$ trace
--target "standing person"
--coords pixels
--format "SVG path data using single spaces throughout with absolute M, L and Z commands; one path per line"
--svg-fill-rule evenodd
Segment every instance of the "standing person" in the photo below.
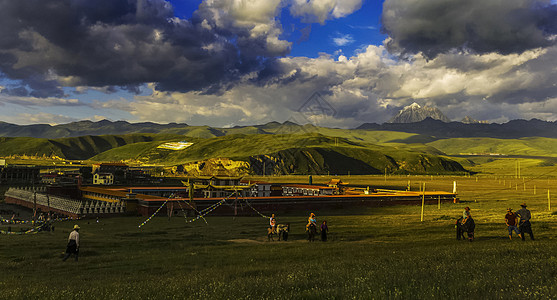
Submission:
M 321 239 L 323 242 L 327 241 L 327 237 L 328 231 L 327 221 L 325 220 L 324 220 L 320 227 L 321 231 Z
M 78 232 L 80 228 L 78 225 L 74 225 L 73 230 L 70 234 L 68 240 L 68 242 L 65 257 L 64 255 L 63 261 L 65 261 L 72 255 L 70 254 L 75 254 L 75 259 L 76 263 L 78 261 L 79 245 L 79 234 Z
M 518 219 L 516 215 L 512 210 L 512 208 L 508 208 L 507 210 L 507 214 L 505 216 L 505 222 L 508 227 L 509 237 L 509 239 L 512 239 L 512 232 L 515 231 L 518 236 L 521 237 L 520 231 L 517 227 L 517 219 Z
M 531 213 L 527 208 L 526 210 L 527 205 L 524 203 L 521 204 L 521 209 L 516 212 L 516 216 L 520 217 L 519 226 L 519 230 L 521 235 L 522 241 L 525 241 L 525 233 L 529 233 L 531 240 L 534 240 L 534 236 L 532 230 L 530 221 L 531 217 Z
M 270 228 L 272 232 L 276 232 L 276 228 L 277 224 L 276 221 L 275 214 L 274 215 L 273 213 L 269 219 L 269 228 Z

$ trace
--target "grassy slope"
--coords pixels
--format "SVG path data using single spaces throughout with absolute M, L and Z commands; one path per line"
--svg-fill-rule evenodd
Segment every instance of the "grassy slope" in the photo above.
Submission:
M 430 188 L 448 190 L 454 179 L 458 181 L 462 204 L 426 205 L 424 223 L 420 222 L 420 206 L 404 206 L 323 211 L 316 211 L 319 221 L 327 219 L 330 229 L 329 242 L 308 243 L 304 238 L 304 227 L 308 211 L 301 211 L 288 215 L 278 214 L 278 222 L 291 224 L 290 240 L 286 242 L 267 242 L 264 234 L 268 221 L 252 212 L 252 217 L 223 217 L 207 216 L 208 225 L 202 222 L 186 223 L 180 218 L 155 217 L 140 230 L 136 226 L 146 219 L 137 217 L 102 219 L 100 224 L 87 220 L 59 223 L 55 232 L 21 236 L 1 236 L 0 251 L 0 293 L 7 299 L 39 298 L 46 299 L 74 298 L 87 299 L 153 299 L 164 298 L 199 299 L 291 298 L 430 299 L 494 299 L 509 298 L 550 299 L 557 295 L 557 245 L 556 241 L 557 215 L 548 213 L 544 203 L 544 195 L 533 196 L 525 192 L 502 188 L 496 180 L 455 177 L 427 177 L 410 177 L 412 183 L 425 181 Z M 503 219 L 506 207 L 517 207 L 525 198 L 533 214 L 533 229 L 538 241 L 509 241 Z M 477 225 L 475 243 L 454 240 L 453 218 L 460 215 L 464 206 L 470 206 Z M 70 260 L 62 263 L 59 258 L 65 247 L 67 236 L 74 223 L 81 225 L 81 254 L 79 264 Z M 383 177 L 353 176 L 342 180 L 364 185 L 379 186 L 383 184 Z M 388 184 L 402 188 L 406 186 L 407 177 L 388 178 Z M 545 188 L 557 184 L 552 180 Z M 546 181 L 534 182 L 541 187 Z
M 145 143 L 128 145 L 110 150 L 94 157 L 93 160 L 116 160 L 131 156 L 135 159 L 154 163 L 177 164 L 202 160 L 210 158 L 223 157 L 239 160 L 249 160 L 252 156 L 270 155 L 280 163 L 275 172 L 282 173 L 302 173 L 315 174 L 331 172 L 336 173 L 347 173 L 351 171 L 355 174 L 383 173 L 386 167 L 390 172 L 405 172 L 418 173 L 429 172 L 464 171 L 456 166 L 451 166 L 451 162 L 445 159 L 403 149 L 364 143 L 358 143 L 342 138 L 334 138 L 315 133 L 305 134 L 273 135 L 264 134 L 258 135 L 244 135 L 238 134 L 209 139 L 200 140 L 185 150 L 177 151 L 156 149 L 157 143 Z
M 0 156 L 20 155 L 39 156 L 53 156 L 53 155 L 57 156 L 64 157 L 62 150 L 47 139 L 42 139 L 23 137 L 12 138 L 10 137 L 0 137 Z
M 427 144 L 440 150 L 450 155 L 456 155 L 468 153 L 496 153 L 508 155 L 548 156 L 557 156 L 557 139 L 533 137 L 532 138 L 510 139 L 478 138 L 458 138 L 438 140 Z
M 44 139 L 20 137 L 16 138 L 0 138 L 0 156 L 20 155 L 41 156 L 50 156 L 55 155 L 62 158 L 73 159 L 87 159 L 93 156 L 113 148 L 119 147 L 124 145 L 150 141 L 154 141 L 160 143 L 167 140 L 179 140 L 184 137 L 174 135 L 148 134 L 129 134 L 125 135 L 84 136 L 83 137 L 52 139 Z

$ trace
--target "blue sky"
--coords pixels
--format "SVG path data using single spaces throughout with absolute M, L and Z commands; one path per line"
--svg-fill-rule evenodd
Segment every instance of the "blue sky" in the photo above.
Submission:
M 189 123 L 193 125 L 232 126 L 291 120 L 323 126 L 354 127 L 366 122 L 385 123 L 400 109 L 414 102 L 439 108 L 453 121 L 470 115 L 473 119 L 503 122 L 518 118 L 557 121 L 557 71 L 552 67 L 557 57 L 557 0 L 479 0 L 461 1 L 367 0 L 97 0 L 94 5 L 85 1 L 52 0 L 48 2 L 0 1 L 0 121 L 21 124 L 44 123 L 56 124 L 80 120 L 115 120 Z M 334 111 L 334 115 L 306 115 L 302 106 L 317 91 Z
M 341 18 L 328 21 L 324 24 L 314 23 L 305 23 L 299 18 L 291 16 L 288 10 L 288 6 L 282 9 L 279 19 L 284 29 L 283 37 L 289 41 L 293 42 L 292 50 L 289 55 L 293 56 L 318 57 L 320 53 L 334 54 L 341 50 L 347 56 L 353 55 L 355 51 L 370 44 L 380 45 L 387 36 L 380 33 L 380 19 L 383 1 L 377 1 L 369 0 L 362 2 L 361 8 L 348 16 Z M 171 2 L 174 7 L 176 16 L 189 19 L 202 1 L 182 0 L 172 0 Z M 348 39 L 346 43 L 340 46 L 334 43 L 334 39 L 341 39 L 343 38 Z M 310 27 L 310 33 L 306 39 L 301 39 L 303 35 L 302 30 Z

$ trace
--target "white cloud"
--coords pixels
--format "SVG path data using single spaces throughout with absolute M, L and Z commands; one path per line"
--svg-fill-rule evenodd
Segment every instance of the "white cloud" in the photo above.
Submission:
M 154 91 L 151 96 L 137 96 L 131 101 L 121 99 L 102 103 L 104 108 L 125 110 L 139 119 L 160 122 L 185 122 L 190 124 L 219 126 L 260 124 L 271 121 L 285 121 L 299 114 L 300 106 L 317 90 L 336 112 L 334 116 L 312 116 L 308 121 L 317 125 L 345 127 L 353 127 L 365 122 L 386 122 L 401 107 L 416 101 L 438 107 L 452 120 L 459 120 L 468 114 L 476 119 L 500 122 L 518 118 L 537 118 L 549 120 L 557 119 L 556 81 L 557 73 L 552 64 L 557 58 L 557 47 L 508 55 L 492 53 L 480 55 L 474 54 L 442 54 L 430 61 L 417 54 L 409 60 L 396 60 L 381 46 L 368 46 L 364 51 L 350 58 L 323 56 L 316 58 L 288 57 L 278 60 L 283 74 L 270 79 L 264 84 L 256 84 L 246 79 L 221 95 L 205 95 L 198 93 L 164 93 Z
M 215 28 L 221 30 L 229 31 L 237 35 L 240 42 L 251 43 L 255 49 L 255 40 L 262 40 L 265 48 L 269 55 L 283 55 L 290 51 L 291 43 L 285 40 L 281 40 L 282 28 L 280 23 L 277 19 L 281 6 L 281 0 L 207 0 L 201 4 L 196 14 L 203 17 L 202 25 L 206 28 Z
M 77 99 L 73 98 L 70 99 L 66 98 L 60 98 L 52 97 L 44 98 L 30 97 L 16 96 L 4 95 L 0 94 L 0 102 L 15 104 L 23 106 L 80 106 L 85 105 Z
M 343 46 L 353 43 L 355 41 L 352 35 L 348 34 L 337 34 L 337 36 L 333 37 L 332 40 L 335 45 L 340 47 Z
M 32 114 L 34 113 L 22 113 L 12 116 L 0 116 L 3 121 L 10 123 L 14 123 L 22 125 L 37 124 L 46 124 L 55 125 L 78 121 L 78 119 L 67 116 L 57 114 L 53 114 L 42 112 Z

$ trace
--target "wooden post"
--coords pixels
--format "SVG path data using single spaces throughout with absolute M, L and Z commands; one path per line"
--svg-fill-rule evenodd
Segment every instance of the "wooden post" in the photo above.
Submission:
M 549 194 L 549 188 L 547 191 L 547 210 L 551 211 L 551 198 Z
M 194 184 L 193 182 L 189 182 L 189 187 L 188 191 L 189 201 L 190 205 L 192 203 L 194 195 Z
M 533 194 L 536 195 L 536 185 L 534 185 L 533 190 Z
M 441 198 L 439 194 L 438 199 L 438 209 L 442 208 L 440 207 L 441 205 Z
M 526 185 L 527 184 L 523 183 L 523 190 L 526 191 Z
M 387 168 L 385 168 L 385 173 L 384 180 L 386 183 L 387 179 Z
M 424 213 L 425 197 L 425 181 L 423 184 L 422 199 L 421 216 L 421 222 L 423 222 L 424 218 Z
M 36 222 L 37 216 L 36 217 L 37 212 L 36 203 L 36 192 L 34 187 L 33 196 L 33 204 L 34 202 L 33 211 L 33 226 Z

